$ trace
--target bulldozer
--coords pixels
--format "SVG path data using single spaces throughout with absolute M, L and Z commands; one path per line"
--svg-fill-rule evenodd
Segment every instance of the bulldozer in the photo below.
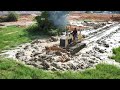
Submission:
M 77 36 L 75 40 L 72 34 L 72 33 L 76 27 L 71 28 L 73 27 L 71 25 L 68 27 L 66 27 L 66 31 L 65 34 L 61 36 L 60 41 L 60 47 L 61 47 L 69 51 L 70 51 L 71 54 L 74 54 L 78 52 L 87 45 L 86 44 L 81 42 L 84 40 L 84 37 L 81 33 L 82 28 L 81 30 L 79 26 L 76 30 L 77 30 Z

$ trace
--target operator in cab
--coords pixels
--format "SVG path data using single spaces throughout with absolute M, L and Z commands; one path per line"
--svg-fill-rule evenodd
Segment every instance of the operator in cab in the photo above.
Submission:
M 76 41 L 77 37 L 77 29 L 75 27 L 72 33 L 73 37 L 73 41 Z

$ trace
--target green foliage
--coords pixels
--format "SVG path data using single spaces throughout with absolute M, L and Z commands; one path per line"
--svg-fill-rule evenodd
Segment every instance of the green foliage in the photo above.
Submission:
M 49 21 L 49 12 L 47 11 L 43 11 L 45 12 L 42 12 L 41 16 L 36 16 L 35 18 L 37 22 L 38 28 L 39 29 L 33 31 L 39 32 L 43 32 L 44 34 L 51 35 L 55 35 L 53 36 L 58 35 L 60 34 L 60 30 L 58 30 L 58 29 L 53 23 L 50 19 Z
M 25 29 L 30 33 L 39 33 L 38 30 L 39 30 L 38 25 L 34 24 L 36 25 L 32 25 Z
M 0 22 L 6 22 L 17 21 L 19 16 L 17 16 L 19 15 L 14 12 L 9 12 L 9 14 L 5 17 L 0 17 Z
M 29 42 L 35 39 L 48 38 L 48 36 L 46 36 L 40 32 L 38 33 L 37 33 L 33 31 L 38 29 L 37 25 L 32 25 L 28 28 L 13 26 L 9 26 L 4 28 L 0 28 L 0 52 L 3 50 L 12 48 L 23 43 Z M 32 30 L 31 31 L 31 32 L 28 31 Z
M 0 29 L 0 51 L 5 50 L 3 49 L 8 49 L 15 46 L 26 42 L 31 41 L 31 39 L 26 35 L 24 35 L 28 33 L 26 31 L 25 33 L 25 28 L 14 26 L 7 26 L 9 27 L 1 28 Z
M 5 17 L 1 16 L 0 18 L 0 22 L 5 22 L 7 17 Z
M 111 57 L 111 58 L 117 60 L 115 61 L 120 62 L 120 47 L 113 49 L 113 53 L 116 54 Z
M 39 30 L 46 31 L 49 29 L 54 28 L 54 26 L 50 20 L 49 19 L 49 13 L 46 11 L 42 13 L 41 16 L 37 16 L 36 19 L 38 24 Z
M 32 33 L 36 33 L 41 34 L 48 35 L 52 36 L 61 35 L 62 32 L 64 31 L 66 31 L 61 28 L 56 27 L 53 22 L 54 21 L 49 20 L 49 15 L 50 15 L 48 11 L 45 11 L 43 12 L 42 13 L 40 16 L 36 16 L 35 18 L 37 22 L 37 25 L 33 25 L 29 27 L 28 26 L 28 30 L 27 28 L 28 32 L 32 34 Z
M 47 31 L 47 34 L 51 36 L 59 35 L 58 34 L 58 30 L 56 29 L 51 29 Z
M 14 12 L 9 12 L 9 13 L 6 19 L 7 22 L 16 21 L 18 20 L 18 14 L 17 14 Z

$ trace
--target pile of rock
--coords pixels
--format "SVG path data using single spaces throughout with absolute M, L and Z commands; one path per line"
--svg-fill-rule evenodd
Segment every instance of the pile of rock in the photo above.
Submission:
M 53 42 L 59 41 L 58 40 L 58 38 L 53 36 L 51 36 L 48 40 L 48 41 Z
M 64 52 L 55 50 L 54 52 L 54 50 L 49 52 L 49 53 L 46 52 L 45 47 L 40 44 L 45 42 L 41 41 L 42 40 L 36 40 L 32 42 L 30 43 L 32 44 L 28 44 L 21 46 L 21 47 L 17 52 L 15 56 L 16 56 L 17 59 L 23 61 L 27 64 L 32 65 L 36 67 L 45 69 L 50 70 L 52 70 L 61 69 L 65 67 L 66 66 L 62 64 L 68 61 L 70 61 L 71 57 L 69 52 Z M 61 66 L 60 64 L 61 62 Z M 59 69 L 58 67 L 59 65 Z
M 80 56 L 75 55 L 77 56 L 75 56 L 71 55 L 70 52 L 62 50 L 58 45 L 56 49 L 54 47 L 53 51 L 51 47 L 50 50 L 51 48 L 50 52 L 47 53 L 46 49 L 45 48 L 42 44 L 46 42 L 44 41 L 42 41 L 38 39 L 39 40 L 36 40 L 30 43 L 31 44 L 26 44 L 22 46 L 21 47 L 17 52 L 15 55 L 18 60 L 24 61 L 27 65 L 31 65 L 41 69 L 52 70 L 80 70 L 90 67 L 94 66 L 95 64 L 99 62 L 99 59 L 89 56 L 92 55 L 88 53 L 84 54 L 80 54 L 83 56 L 78 55 Z M 53 47 L 55 46 L 50 46 Z
M 96 29 L 97 29 L 106 25 L 105 23 L 99 23 L 101 24 L 94 25 L 93 28 Z

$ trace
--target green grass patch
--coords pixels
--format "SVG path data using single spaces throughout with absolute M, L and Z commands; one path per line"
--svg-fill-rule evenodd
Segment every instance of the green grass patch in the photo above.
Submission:
M 8 59 L 1 57 L 0 58 L 0 79 L 120 79 L 120 68 L 118 68 L 112 65 L 108 65 L 100 64 L 96 66 L 96 69 L 89 69 L 81 72 L 79 71 L 63 71 L 65 72 L 57 71 L 48 71 L 44 70 L 31 67 L 26 66 L 19 62 L 13 61 L 15 60 Z
M 0 50 L 7 49 L 11 47 L 13 47 L 20 44 L 25 42 L 29 42 L 31 40 L 27 37 L 23 36 L 20 36 L 25 34 L 24 30 L 26 29 L 20 27 L 14 26 L 10 26 L 5 28 L 0 28 Z
M 113 49 L 113 54 L 114 54 L 111 58 L 117 61 L 118 62 L 120 62 L 120 47 Z
M 0 29 L 0 52 L 3 50 L 12 48 L 13 47 L 14 47 L 23 43 L 29 42 L 35 39 L 41 38 L 45 38 L 45 36 L 39 33 L 33 33 L 35 32 L 30 33 L 27 31 L 31 28 L 25 28 L 14 26 L 7 26 L 9 27 L 1 28 Z

